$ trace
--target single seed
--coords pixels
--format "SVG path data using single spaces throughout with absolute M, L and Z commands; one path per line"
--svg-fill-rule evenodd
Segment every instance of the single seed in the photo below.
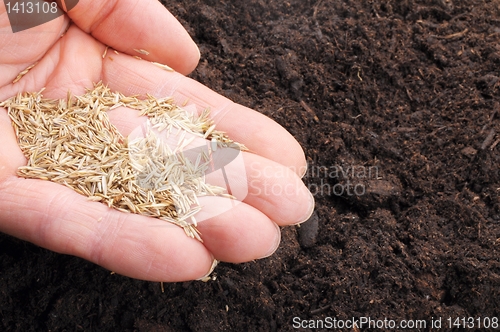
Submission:
M 27 68 L 17 75 L 17 77 L 13 80 L 12 84 L 16 83 L 23 77 L 34 67 L 35 67 L 38 62 L 38 61 L 33 64 L 27 67 Z
M 171 72 L 175 71 L 170 67 L 166 65 L 156 62 L 150 62 L 153 64 L 159 67 L 160 68 L 170 72 Z
M 135 49 L 133 50 L 143 55 L 149 55 L 150 53 L 148 51 L 141 49 Z

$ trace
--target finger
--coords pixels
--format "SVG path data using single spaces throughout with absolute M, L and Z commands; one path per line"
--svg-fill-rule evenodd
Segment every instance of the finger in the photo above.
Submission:
M 13 177 L 2 182 L 0 186 L 0 223 L 1 231 L 57 252 L 79 256 L 120 274 L 139 279 L 170 282 L 197 279 L 207 274 L 210 269 L 213 259 L 212 255 L 199 241 L 187 237 L 181 228 L 160 220 L 132 214 L 126 214 L 109 208 L 103 204 L 89 201 L 84 197 L 63 186 L 48 181 L 20 179 Z
M 233 196 L 260 211 L 278 225 L 283 226 L 300 223 L 308 219 L 314 210 L 314 199 L 310 192 L 298 176 L 287 167 L 255 154 L 240 151 L 240 155 L 234 156 L 231 152 L 236 150 L 227 149 L 218 149 L 211 158 L 221 167 L 214 171 L 208 172 L 205 176 L 207 183 L 224 188 Z M 221 155 L 217 156 L 220 151 Z
M 314 198 L 308 189 L 301 180 L 299 176 L 286 167 L 280 164 L 254 154 L 247 154 L 244 155 L 248 185 L 248 195 L 245 200 L 246 203 L 260 210 L 276 223 L 281 226 L 301 223 L 307 220 L 313 212 L 315 204 Z
M 199 111 L 209 107 L 211 111 L 211 115 L 217 125 L 217 129 L 225 131 L 233 139 L 246 145 L 252 152 L 279 163 L 288 167 L 298 174 L 303 175 L 306 169 L 306 165 L 304 153 L 301 147 L 291 134 L 278 124 L 265 116 L 241 105 L 234 103 L 199 83 L 178 73 L 165 71 L 160 69 L 148 62 L 127 57 L 123 56 L 112 56 L 113 60 L 105 59 L 103 69 L 103 78 L 105 82 L 111 89 L 130 95 L 144 95 L 148 93 L 158 97 L 173 96 L 177 102 L 182 105 L 186 102 L 196 105 Z
M 113 0 L 107 1 L 79 0 L 77 5 L 68 12 L 69 17 L 83 30 L 90 34 L 103 43 L 119 51 L 138 56 L 148 60 L 166 64 L 181 73 L 188 74 L 196 67 L 200 57 L 199 50 L 187 32 L 173 15 L 157 0 Z M 69 4 L 70 0 L 65 2 Z
M 276 224 L 271 221 L 268 217 L 256 209 L 244 203 L 238 204 L 222 213 L 218 214 L 219 207 L 226 204 L 227 198 L 210 196 L 212 197 L 200 197 L 200 204 L 204 207 L 196 216 L 197 219 L 202 220 L 198 225 L 198 229 L 201 233 L 201 237 L 206 248 L 211 251 L 216 259 L 227 262 L 238 263 L 249 261 L 269 256 L 277 249 L 280 241 L 280 231 Z M 212 216 L 208 219 L 204 216 Z

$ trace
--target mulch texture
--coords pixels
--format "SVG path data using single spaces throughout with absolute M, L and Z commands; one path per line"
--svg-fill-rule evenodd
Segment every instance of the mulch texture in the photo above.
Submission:
M 311 319 L 367 317 L 384 320 L 422 319 L 428 322 L 441 316 L 444 330 L 449 318 L 475 317 L 475 326 L 500 314 L 500 2 L 469 0 L 460 1 L 442 0 L 364 1 L 330 0 L 249 1 L 173 0 L 166 5 L 177 16 L 201 48 L 202 60 L 191 76 L 222 94 L 271 117 L 288 129 L 305 148 L 310 170 L 304 180 L 316 196 L 317 210 L 304 226 L 282 229 L 282 243 L 277 253 L 268 259 L 237 265 L 223 263 L 215 270 L 216 281 L 164 284 L 164 294 L 159 284 L 121 277 L 78 258 L 53 253 L 1 234 L 0 239 L 0 329 L 4 331 L 132 331 L 292 331 L 295 317 Z

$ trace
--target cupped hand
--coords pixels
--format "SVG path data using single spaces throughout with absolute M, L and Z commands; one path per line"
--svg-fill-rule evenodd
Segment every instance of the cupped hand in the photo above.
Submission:
M 217 210 L 229 197 L 204 197 L 204 209 L 198 213 L 201 221 L 198 226 L 203 242 L 187 237 L 180 227 L 164 227 L 165 221 L 117 211 L 97 202 L 92 202 L 68 188 L 49 181 L 19 178 L 16 169 L 27 162 L 19 148 L 6 110 L 0 107 L 0 227 L 1 231 L 57 252 L 79 256 L 115 272 L 135 278 L 156 281 L 180 281 L 200 278 L 209 272 L 214 259 L 237 263 L 269 256 L 276 250 L 280 239 L 279 227 L 305 221 L 312 213 L 314 200 L 300 179 L 306 165 L 302 149 L 289 133 L 276 123 L 255 111 L 234 103 L 197 82 L 185 76 L 195 68 L 200 56 L 197 47 L 177 20 L 156 0 L 125 0 L 103 1 L 81 0 L 69 12 L 45 24 L 16 33 L 12 32 L 4 5 L 0 2 L 0 102 L 24 91 L 38 91 L 45 87 L 44 96 L 48 98 L 64 98 L 69 90 L 74 95 L 82 94 L 96 82 L 103 81 L 110 89 L 129 95 L 173 96 L 179 104 L 187 104 L 199 111 L 209 107 L 217 128 L 226 132 L 233 139 L 247 146 L 250 152 L 242 152 L 244 171 L 233 176 L 246 183 L 249 192 L 236 207 L 203 219 L 204 210 Z M 123 109 L 109 116 L 125 136 L 137 126 L 138 116 L 135 110 Z M 17 75 L 33 64 L 37 64 L 15 83 Z M 150 62 L 166 64 L 175 71 L 166 71 Z

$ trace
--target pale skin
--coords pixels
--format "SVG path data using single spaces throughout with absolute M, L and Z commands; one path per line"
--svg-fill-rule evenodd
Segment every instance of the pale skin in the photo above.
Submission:
M 68 188 L 48 181 L 20 178 L 15 174 L 18 167 L 26 164 L 26 159 L 19 148 L 6 109 L 0 108 L 0 211 L 0 231 L 57 252 L 79 256 L 120 274 L 144 280 L 171 282 L 197 279 L 206 275 L 215 259 L 236 263 L 245 262 L 271 255 L 278 247 L 280 236 L 279 226 L 296 224 L 308 219 L 314 207 L 314 200 L 300 178 L 305 170 L 305 157 L 300 145 L 287 131 L 270 119 L 241 105 L 236 104 L 199 83 L 184 76 L 195 68 L 200 56 L 197 47 L 179 22 L 156 0 L 126 0 L 102 1 L 80 0 L 77 6 L 63 16 L 40 26 L 12 34 L 4 4 L 0 1 L 0 102 L 22 91 L 38 91 L 45 86 L 44 97 L 64 99 L 69 89 L 75 95 L 82 94 L 96 82 L 102 81 L 112 89 L 128 95 L 149 93 L 157 97 L 173 96 L 180 103 L 194 104 L 198 110 L 210 107 L 218 129 L 226 131 L 230 137 L 246 145 L 251 150 L 243 155 L 249 192 L 243 203 L 228 211 L 200 223 L 198 227 L 204 243 L 187 237 L 179 227 L 162 227 L 166 222 L 138 215 L 119 212 L 97 202 L 92 202 Z M 136 111 L 125 109 L 111 115 L 113 122 L 125 136 L 137 125 Z M 12 83 L 20 72 L 38 62 L 18 83 Z M 153 65 L 150 61 L 166 64 L 176 71 L 170 72 Z M 217 198 L 211 198 L 210 207 L 216 209 Z M 139 54 L 134 49 L 147 50 L 149 55 Z M 287 188 L 280 191 L 270 191 L 265 188 Z M 106 45 L 110 46 L 103 60 Z

